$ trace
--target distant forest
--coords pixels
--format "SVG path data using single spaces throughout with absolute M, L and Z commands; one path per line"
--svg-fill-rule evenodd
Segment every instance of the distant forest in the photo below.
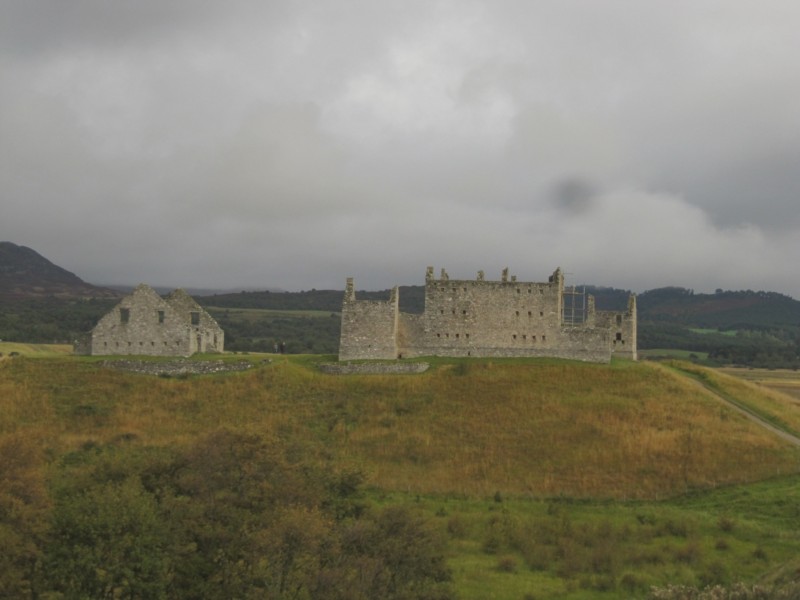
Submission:
M 667 287 L 648 291 L 637 296 L 639 349 L 681 350 L 693 353 L 696 360 L 710 364 L 736 364 L 757 367 L 797 369 L 800 365 L 800 302 L 782 294 L 758 291 L 718 291 L 712 294 L 701 294 L 685 288 Z M 276 343 L 284 342 L 288 353 L 337 353 L 343 290 L 312 290 L 299 292 L 246 292 L 195 297 L 218 321 L 226 332 L 226 350 L 243 352 L 255 351 L 272 352 Z M 34 343 L 71 343 L 78 335 L 91 329 L 100 317 L 113 307 L 116 299 L 69 299 L 41 297 L 37 298 L 0 298 L 0 339 Z M 598 310 L 622 310 L 626 305 L 629 291 L 609 288 L 586 286 L 585 292 L 595 295 Z M 424 286 L 401 286 L 400 307 L 403 312 L 421 313 L 424 307 Z M 360 299 L 389 299 L 389 290 L 377 292 L 356 291 Z

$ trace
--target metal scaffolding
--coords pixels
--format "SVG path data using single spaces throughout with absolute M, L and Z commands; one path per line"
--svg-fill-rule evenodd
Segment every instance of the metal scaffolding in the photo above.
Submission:
M 585 286 L 565 286 L 563 294 L 562 317 L 563 324 L 569 326 L 575 326 L 584 324 L 587 319 L 587 306 Z

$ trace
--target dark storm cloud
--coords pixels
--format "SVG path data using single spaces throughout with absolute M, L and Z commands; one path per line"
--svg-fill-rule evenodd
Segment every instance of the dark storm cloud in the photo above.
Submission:
M 557 208 L 568 214 L 579 214 L 585 212 L 590 208 L 592 199 L 596 192 L 594 188 L 589 182 L 577 177 L 571 177 L 558 182 L 554 187 L 552 193 L 553 201 Z

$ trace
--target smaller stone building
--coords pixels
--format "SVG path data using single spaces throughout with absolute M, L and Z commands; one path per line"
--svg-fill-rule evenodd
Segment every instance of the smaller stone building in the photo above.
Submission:
M 182 289 L 178 289 L 163 298 L 150 287 L 141 283 L 132 293 L 121 300 L 110 312 L 106 314 L 90 332 L 75 344 L 75 353 L 89 355 L 125 355 L 188 356 L 200 352 L 222 352 L 224 348 L 224 332 L 213 318 Z

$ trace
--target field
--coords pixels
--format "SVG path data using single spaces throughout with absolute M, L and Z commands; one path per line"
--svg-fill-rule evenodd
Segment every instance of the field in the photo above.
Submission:
M 25 527 L 42 541 L 36 551 L 46 565 L 55 549 L 74 555 L 49 538 L 47 523 L 84 523 L 88 514 L 101 516 L 105 497 L 145 511 L 156 525 L 147 539 L 163 551 L 167 542 L 151 541 L 169 524 L 171 541 L 188 534 L 170 529 L 190 497 L 213 503 L 221 492 L 211 489 L 198 496 L 176 491 L 208 481 L 230 481 L 220 475 L 178 476 L 200 456 L 217 457 L 220 439 L 241 439 L 231 450 L 259 441 L 284 456 L 289 466 L 279 480 L 268 474 L 271 490 L 315 485 L 333 474 L 351 483 L 326 487 L 356 495 L 371 515 L 402 506 L 439 539 L 453 578 L 452 589 L 460 598 L 643 598 L 651 585 L 783 581 L 793 576 L 800 547 L 800 451 L 729 407 L 723 395 L 789 432 L 800 432 L 800 409 L 789 397 L 731 375 L 683 363 L 668 364 L 619 362 L 601 366 L 554 360 L 431 359 L 431 370 L 421 375 L 329 376 L 315 367 L 332 356 L 237 355 L 225 360 L 250 360 L 254 366 L 247 372 L 187 377 L 159 377 L 117 371 L 85 357 L 58 356 L 58 349 L 47 349 L 38 356 L 7 358 L 0 363 L 0 443 L 6 460 L 0 470 L 0 538 L 10 544 L 19 521 L 6 519 L 3 506 L 31 505 Z M 320 534 L 341 526 L 324 515 L 342 499 L 291 511 L 288 521 Z M 260 482 L 246 458 L 235 460 L 245 479 L 230 480 L 234 490 Z M 19 478 L 42 490 L 37 501 L 16 498 L 12 482 Z M 195 463 L 200 470 L 227 464 L 220 457 Z M 186 513 L 185 528 L 200 527 L 200 513 Z M 186 553 L 186 545 L 163 552 L 165 562 Z M 95 504 L 92 511 L 72 505 L 76 497 Z M 94 560 L 117 556 L 111 537 L 109 554 Z M 303 473 L 323 474 L 303 483 Z M 254 494 L 245 487 L 232 497 Z M 715 393 L 696 384 L 703 380 Z
M 750 381 L 791 396 L 800 401 L 800 374 L 797 370 L 775 369 L 737 368 L 722 368 L 722 372 Z
M 4 342 L 0 341 L 0 358 L 7 357 L 13 353 L 23 356 L 50 357 L 67 355 L 71 354 L 73 349 L 71 345 L 65 344 L 31 344 L 12 342 Z
M 708 356 L 708 352 L 674 349 L 639 349 L 638 352 L 640 359 L 649 359 L 658 360 L 668 358 L 686 360 L 690 360 L 694 357 L 700 360 L 706 360 Z

